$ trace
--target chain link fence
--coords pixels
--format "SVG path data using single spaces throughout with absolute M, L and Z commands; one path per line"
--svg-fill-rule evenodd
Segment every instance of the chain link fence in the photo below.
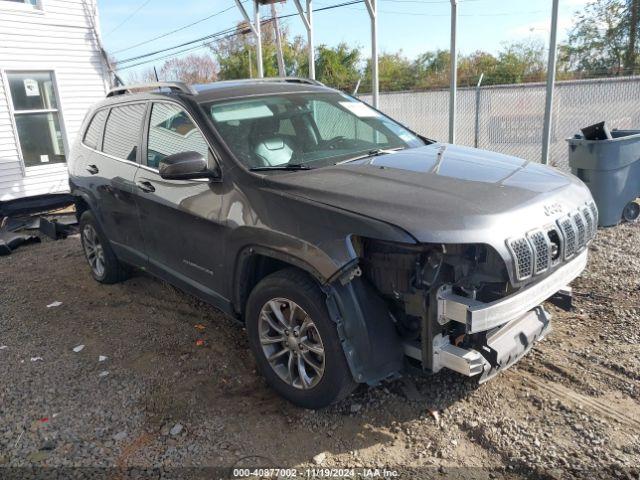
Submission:
M 459 88 L 458 95 L 456 143 L 504 153 L 537 162 L 541 161 L 542 138 L 546 85 L 541 83 L 472 88 Z M 568 81 L 556 82 L 551 138 L 550 163 L 568 172 L 568 146 L 564 140 L 579 132 L 580 128 L 605 120 L 611 128 L 626 129 L 640 129 L 640 76 Z M 427 137 L 446 142 L 448 138 L 448 112 L 449 90 L 436 90 L 432 91 L 380 93 L 380 110 Z M 362 95 L 361 99 L 370 104 L 371 95 Z

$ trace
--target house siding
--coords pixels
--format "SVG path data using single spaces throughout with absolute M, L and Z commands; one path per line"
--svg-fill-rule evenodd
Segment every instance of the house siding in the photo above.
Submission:
M 6 8 L 8 2 L 0 1 L 0 201 L 43 194 L 68 192 L 68 182 L 67 167 L 65 163 L 46 164 L 24 168 L 10 108 L 6 72 L 30 70 L 53 71 L 59 102 L 60 119 L 64 140 L 65 153 L 68 160 L 70 147 L 73 143 L 87 111 L 91 105 L 104 97 L 107 88 L 106 71 L 92 25 L 91 11 L 97 11 L 94 0 L 42 0 L 42 10 Z M 93 21 L 97 26 L 97 17 Z

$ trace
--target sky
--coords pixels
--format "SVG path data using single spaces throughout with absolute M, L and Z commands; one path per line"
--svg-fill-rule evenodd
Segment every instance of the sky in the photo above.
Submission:
M 169 47 L 230 28 L 243 19 L 233 0 L 104 0 L 98 0 L 101 32 L 105 47 L 116 59 L 121 60 Z M 548 42 L 552 0 L 459 0 L 458 45 L 460 53 L 464 54 L 479 50 L 496 53 L 505 42 L 530 39 L 538 39 Z M 448 49 L 450 38 L 450 0 L 378 0 L 378 48 L 381 53 L 402 50 L 403 54 L 412 59 L 422 52 L 438 49 Z M 371 45 L 370 20 L 364 4 L 357 4 L 314 13 L 314 33 L 316 46 L 322 44 L 334 46 L 341 42 L 362 48 L 363 57 L 369 56 Z M 589 0 L 560 0 L 559 19 L 559 41 L 565 39 L 572 24 L 576 12 L 581 10 Z M 292 35 L 307 35 L 302 22 L 298 16 L 282 20 Z M 133 48 L 132 46 L 219 12 L 223 12 L 204 21 L 158 40 Z M 292 0 L 277 5 L 278 15 L 284 15 L 297 12 Z M 313 0 L 314 9 L 341 3 L 345 0 Z M 164 60 L 158 60 L 131 70 L 160 67 Z M 266 18 L 271 16 L 270 7 L 261 7 L 261 15 Z M 251 14 L 252 2 L 246 1 L 245 6 Z M 208 50 L 204 48 L 191 53 L 202 53 Z

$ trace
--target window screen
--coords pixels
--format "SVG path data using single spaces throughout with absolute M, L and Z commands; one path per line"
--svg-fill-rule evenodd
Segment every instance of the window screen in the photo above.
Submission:
M 95 114 L 88 127 L 85 134 L 83 141 L 85 145 L 89 147 L 94 149 L 98 149 L 98 143 L 100 139 L 100 135 L 102 131 L 105 119 L 107 114 L 107 110 L 100 110 Z
M 132 104 L 112 108 L 108 117 L 104 133 L 103 148 L 103 152 L 107 154 L 115 157 L 132 161 L 136 161 L 137 151 L 141 133 L 142 122 L 145 111 L 145 104 Z
M 159 162 L 166 156 L 184 152 L 192 151 L 200 153 L 204 159 L 208 159 L 208 146 L 202 134 L 184 110 L 178 106 L 165 103 L 154 103 L 152 109 L 148 138 L 147 165 L 153 168 L 158 168 Z

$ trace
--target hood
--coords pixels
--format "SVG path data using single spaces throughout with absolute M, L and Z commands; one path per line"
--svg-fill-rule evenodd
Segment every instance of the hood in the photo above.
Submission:
M 265 180 L 269 186 L 296 196 L 380 220 L 404 229 L 420 242 L 443 243 L 490 243 L 502 251 L 505 239 L 554 222 L 550 215 L 564 214 L 591 199 L 589 192 L 581 181 L 554 168 L 497 153 L 459 146 L 436 143 L 424 147 L 409 149 L 340 165 L 282 175 L 271 175 Z

